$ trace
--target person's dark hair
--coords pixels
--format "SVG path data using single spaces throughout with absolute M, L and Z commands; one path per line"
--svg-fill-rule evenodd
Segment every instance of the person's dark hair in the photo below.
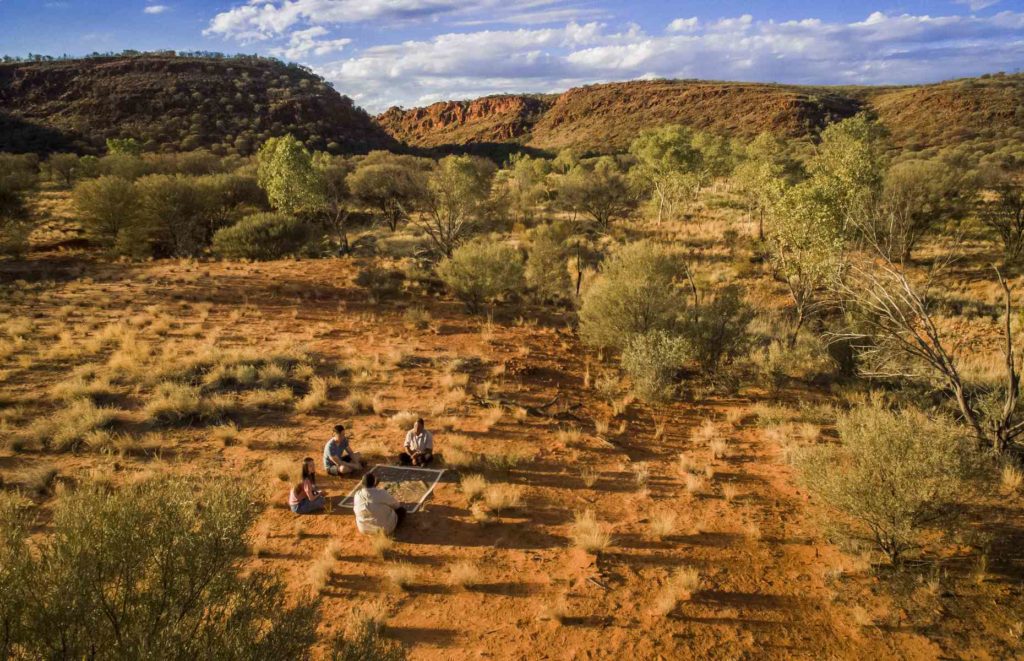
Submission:
M 369 488 L 374 487 L 377 482 L 375 475 L 371 473 L 367 473 L 362 479 L 363 486 Z
M 336 424 L 333 429 L 335 433 L 335 434 L 339 434 L 343 432 L 345 427 L 341 424 Z
M 417 424 L 418 425 L 422 427 L 425 426 L 425 423 L 423 418 L 418 418 L 416 422 Z
M 302 468 L 302 480 L 308 479 L 315 483 L 316 476 L 315 475 L 315 463 L 312 457 L 307 457 L 303 459 Z

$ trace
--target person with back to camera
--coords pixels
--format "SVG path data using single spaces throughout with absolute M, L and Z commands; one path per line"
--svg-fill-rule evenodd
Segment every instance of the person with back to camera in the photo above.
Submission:
M 431 432 L 425 429 L 425 424 L 423 418 L 419 418 L 412 429 L 407 432 L 404 444 L 405 451 L 399 454 L 399 461 L 402 466 L 427 466 L 433 459 L 433 437 Z
M 362 486 L 356 493 L 354 499 L 354 510 L 357 528 L 362 534 L 369 534 L 382 533 L 390 536 L 405 517 L 407 511 L 394 496 L 386 490 L 377 486 L 377 479 L 371 472 L 362 477 Z

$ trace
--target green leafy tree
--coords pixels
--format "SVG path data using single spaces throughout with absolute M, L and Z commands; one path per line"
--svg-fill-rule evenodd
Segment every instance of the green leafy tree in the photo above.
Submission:
M 743 289 L 736 285 L 727 285 L 716 291 L 711 299 L 694 306 L 693 313 L 680 324 L 679 332 L 686 340 L 689 354 L 707 374 L 713 373 L 723 361 L 729 361 L 744 354 L 749 348 L 751 338 L 747 330 L 755 315 L 754 309 L 744 301 Z
M 107 154 L 138 156 L 143 152 L 142 144 L 134 138 L 108 138 L 106 142 Z
M 511 156 L 502 173 L 508 192 L 510 204 L 515 220 L 529 221 L 534 217 L 538 206 L 548 199 L 550 192 L 547 185 L 547 178 L 551 171 L 551 163 L 547 159 L 531 157 L 525 154 L 517 153 Z
M 1000 171 L 994 174 L 986 174 L 985 187 L 992 192 L 979 205 L 978 216 L 1001 246 L 1006 262 L 1013 262 L 1018 260 L 1024 250 L 1024 173 Z
M 350 162 L 345 158 L 334 156 L 324 152 L 316 152 L 313 157 L 313 164 L 319 174 L 322 185 L 323 206 L 324 222 L 336 237 L 345 251 L 349 248 L 346 225 L 351 212 L 352 196 L 348 182 L 348 178 L 352 170 Z
M 426 176 L 418 159 L 412 159 L 395 155 L 385 152 L 373 152 L 357 165 L 354 171 L 346 177 L 346 182 L 352 196 L 356 202 L 379 212 L 390 229 L 394 232 L 400 223 L 407 219 L 411 211 L 422 201 L 426 193 Z
M 614 219 L 625 217 L 635 207 L 636 197 L 627 178 L 622 172 L 614 158 L 605 156 L 598 159 L 591 164 L 581 164 L 576 166 L 566 175 L 560 178 L 558 189 L 558 199 L 561 206 L 570 211 L 583 213 L 594 221 L 603 230 L 607 230 Z
M 249 554 L 248 533 L 259 511 L 253 493 L 239 481 L 218 479 L 215 488 L 193 479 L 159 477 L 109 490 L 86 486 L 62 498 L 54 513 L 51 532 L 28 547 L 26 526 L 13 514 L 0 519 L 0 558 L 0 587 L 6 598 L 0 601 L 0 622 L 6 625 L 0 636 L 7 658 L 94 659 L 261 659 L 306 658 L 316 635 L 317 603 L 312 601 L 289 606 L 282 581 L 264 571 L 242 571 L 242 564 Z M 26 585 L 11 587 L 10 580 L 20 578 Z
M 632 335 L 622 351 L 621 362 L 622 367 L 629 376 L 633 393 L 643 401 L 650 403 L 663 403 L 673 399 L 676 389 L 676 376 L 689 356 L 689 346 L 685 339 L 663 330 L 652 330 L 641 334 Z
M 194 256 L 200 254 L 210 242 L 216 229 L 218 202 L 210 188 L 199 183 L 195 177 L 159 174 L 142 177 L 134 184 L 139 203 L 140 232 L 144 233 L 153 255 L 161 256 Z
M 694 195 L 698 187 L 697 171 L 701 168 L 702 153 L 694 144 L 694 133 L 683 126 L 668 125 L 642 132 L 631 144 L 630 153 L 638 160 L 633 171 L 652 193 L 657 213 L 657 222 L 661 223 L 665 216 L 674 217 L 678 209 Z
M 426 194 L 424 200 L 425 214 L 414 221 L 417 227 L 425 232 L 436 249 L 445 256 L 451 257 L 456 247 L 468 236 L 481 227 L 488 211 L 487 204 L 496 168 L 491 162 L 477 157 L 452 155 L 441 159 L 428 177 Z
M 685 270 L 676 258 L 658 245 L 645 241 L 624 245 L 606 261 L 600 274 L 583 293 L 579 313 L 580 334 L 584 342 L 593 347 L 623 349 L 633 337 L 655 330 L 671 330 L 686 307 L 685 300 L 675 283 Z
M 561 300 L 567 296 L 570 288 L 566 248 L 557 231 L 548 224 L 535 229 L 530 242 L 525 274 L 527 284 L 539 300 L 544 302 Z
M 120 251 L 129 245 L 133 231 L 137 230 L 139 222 L 139 212 L 138 195 L 132 182 L 120 177 L 108 175 L 81 181 L 74 188 L 74 200 L 78 215 L 88 237 L 102 246 Z
M 810 178 L 819 198 L 828 210 L 833 222 L 845 236 L 849 235 L 851 225 L 856 218 L 872 207 L 876 200 L 883 181 L 885 136 L 884 130 L 862 113 L 838 123 L 831 124 L 822 132 L 821 141 L 814 156 L 807 165 Z
M 479 312 L 485 303 L 492 304 L 500 297 L 521 292 L 524 286 L 524 265 L 519 251 L 508 245 L 489 240 L 481 237 L 457 247 L 450 256 L 442 260 L 437 270 L 439 276 L 458 298 L 463 301 L 471 312 Z
M 268 200 L 274 209 L 289 214 L 316 214 L 325 207 L 322 178 L 313 164 L 311 155 L 301 142 L 291 135 L 269 139 L 262 146 L 257 155 L 257 178 L 260 185 L 266 192 Z
M 752 216 L 757 217 L 758 231 L 758 239 L 765 240 L 765 216 L 779 200 L 785 191 L 787 184 L 787 180 L 796 168 L 794 161 L 787 157 L 787 146 L 784 140 L 770 133 L 765 132 L 758 135 L 744 150 L 744 158 L 736 168 L 734 176 L 746 204 Z
M 70 153 L 54 153 L 46 160 L 46 166 L 52 180 L 63 183 L 66 187 L 70 187 L 74 180 L 79 164 L 79 158 L 76 154 Z

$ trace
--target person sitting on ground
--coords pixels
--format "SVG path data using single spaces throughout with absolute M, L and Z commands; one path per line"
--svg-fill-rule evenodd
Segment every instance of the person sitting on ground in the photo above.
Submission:
M 433 460 L 433 437 L 431 432 L 426 430 L 423 418 L 419 418 L 412 429 L 407 432 L 404 444 L 405 452 L 400 453 L 399 459 L 400 465 L 426 466 Z
M 362 480 L 362 486 L 356 493 L 354 500 L 354 511 L 358 530 L 364 534 L 382 533 L 388 535 L 392 534 L 405 517 L 406 511 L 395 497 L 385 489 L 378 487 L 376 477 L 371 473 L 367 473 Z
M 354 473 L 366 466 L 360 454 L 354 451 L 346 436 L 344 426 L 339 424 L 334 426 L 334 435 L 325 444 L 323 452 L 323 460 L 325 471 L 330 474 L 337 476 Z
M 289 495 L 289 506 L 293 513 L 300 514 L 309 514 L 323 509 L 325 505 L 325 497 L 322 491 L 316 486 L 315 463 L 311 457 L 307 457 L 303 461 L 300 481 L 291 488 Z

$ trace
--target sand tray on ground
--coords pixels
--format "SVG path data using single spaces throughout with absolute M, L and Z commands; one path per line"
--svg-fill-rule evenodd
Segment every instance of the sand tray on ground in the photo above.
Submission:
M 377 478 L 378 486 L 385 489 L 395 497 L 406 509 L 410 513 L 416 512 L 430 495 L 445 470 L 401 466 L 375 465 L 369 472 Z M 339 503 L 339 507 L 354 508 L 354 496 L 362 486 L 358 485 Z

